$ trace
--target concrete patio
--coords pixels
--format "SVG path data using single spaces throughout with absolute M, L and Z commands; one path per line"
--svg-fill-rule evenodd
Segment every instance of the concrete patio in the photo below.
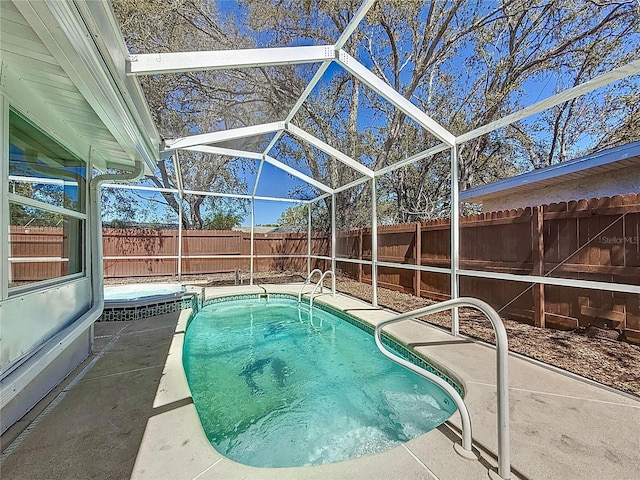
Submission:
M 189 311 L 136 321 L 95 324 L 96 339 L 94 353 L 28 415 L 3 435 L 0 477 L 22 479 L 321 479 L 353 478 L 372 479 L 484 479 L 496 465 L 495 351 L 488 346 L 454 337 L 438 329 L 408 321 L 391 327 L 390 331 L 438 363 L 444 365 L 466 383 L 466 401 L 472 417 L 474 446 L 481 457 L 476 461 L 463 459 L 454 452 L 453 442 L 460 442 L 458 413 L 439 428 L 389 451 L 335 464 L 299 468 L 259 469 L 238 464 L 218 454 L 209 444 L 201 428 L 185 380 L 181 362 L 182 341 Z M 633 398 L 511 355 L 509 366 L 512 479 L 636 479 L 640 463 L 640 399 Z M 349 297 L 322 295 L 320 300 L 374 324 L 393 315 Z M 263 292 L 259 287 L 207 288 L 207 297 L 242 292 Z M 266 285 L 268 292 L 298 292 L 299 285 Z

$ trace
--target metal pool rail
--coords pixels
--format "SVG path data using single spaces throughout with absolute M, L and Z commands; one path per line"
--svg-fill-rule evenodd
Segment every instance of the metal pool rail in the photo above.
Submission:
M 335 280 L 335 275 L 332 270 L 328 270 L 323 272 L 319 269 L 314 269 L 309 275 L 301 287 L 298 296 L 298 303 L 300 303 L 303 295 L 303 290 L 305 286 L 309 284 L 312 277 L 316 272 L 321 274 L 319 281 L 315 284 L 310 294 L 310 307 L 313 307 L 313 297 L 319 286 L 322 293 L 324 278 L 330 273 Z M 335 296 L 335 286 L 332 289 L 332 295 Z
M 471 449 L 472 443 L 471 423 L 468 410 L 462 398 L 451 385 L 439 377 L 423 369 L 394 354 L 384 347 L 381 337 L 382 330 L 385 326 L 405 320 L 421 316 L 437 313 L 457 307 L 469 307 L 481 311 L 491 322 L 496 336 L 497 376 L 497 423 L 498 445 L 498 476 L 504 480 L 509 480 L 511 476 L 510 467 L 510 445 L 508 383 L 508 341 L 506 332 L 503 322 L 495 310 L 488 304 L 478 299 L 467 297 L 463 297 L 445 301 L 409 312 L 397 315 L 391 319 L 380 322 L 375 328 L 374 334 L 377 347 L 386 357 L 419 375 L 432 381 L 441 387 L 453 398 L 460 413 L 462 425 L 462 449 L 455 443 L 456 451 L 466 458 L 476 458 Z M 488 474 L 493 478 L 496 473 L 491 469 Z
M 335 280 L 335 276 L 333 271 L 331 270 L 326 270 L 322 275 L 320 279 L 313 289 L 310 295 L 310 308 L 313 309 L 313 301 L 314 295 L 319 286 L 320 287 L 322 293 L 324 279 L 329 273 Z M 332 288 L 332 296 L 336 297 L 335 296 L 335 288 Z
M 312 270 L 308 276 L 305 280 L 299 291 L 298 296 L 298 303 L 302 302 L 301 301 L 301 298 L 303 294 L 303 290 L 305 286 L 306 286 L 311 283 L 310 282 L 312 278 L 315 273 L 319 273 L 322 278 L 322 273 L 321 269 L 315 268 L 317 269 Z

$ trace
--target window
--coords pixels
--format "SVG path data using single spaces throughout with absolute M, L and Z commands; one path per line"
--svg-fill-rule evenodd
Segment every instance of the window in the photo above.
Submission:
M 8 188 L 9 210 L 9 288 L 84 272 L 84 227 L 86 219 L 86 164 L 15 112 L 9 111 L 9 184 Z

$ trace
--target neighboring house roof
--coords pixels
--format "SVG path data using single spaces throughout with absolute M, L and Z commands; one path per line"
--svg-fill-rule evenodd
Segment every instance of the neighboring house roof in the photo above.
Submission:
M 274 226 L 269 227 L 261 226 L 255 226 L 254 229 L 254 234 L 263 234 L 270 233 L 277 229 L 279 227 L 272 227 Z M 248 227 L 242 226 L 240 227 L 236 227 L 232 230 L 239 231 L 246 233 L 250 233 L 252 227 Z
M 626 167 L 640 168 L 640 141 L 605 150 L 548 167 L 536 170 L 507 179 L 460 192 L 460 201 L 481 203 L 489 199 L 522 193 L 532 190 L 536 190 L 595 175 L 599 175 Z

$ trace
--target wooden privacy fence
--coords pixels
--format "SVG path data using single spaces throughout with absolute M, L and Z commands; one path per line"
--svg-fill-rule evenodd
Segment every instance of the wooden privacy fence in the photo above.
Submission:
M 563 286 L 534 284 L 466 275 L 464 270 L 521 275 L 530 275 L 640 285 L 640 199 L 637 193 L 515 210 L 488 213 L 460 218 L 460 295 L 482 298 L 507 317 L 549 327 L 564 328 L 591 325 L 622 330 L 630 341 L 640 342 L 640 295 Z M 102 233 L 105 277 L 122 277 L 176 275 L 178 271 L 178 230 L 113 229 L 105 228 Z M 378 227 L 378 262 L 450 268 L 450 220 L 435 220 L 427 222 Z M 187 275 L 250 270 L 250 259 L 237 257 L 250 254 L 250 234 L 245 232 L 183 230 L 181 273 Z M 62 251 L 62 229 L 49 227 L 26 228 L 11 226 L 11 256 L 24 260 L 36 257 L 58 257 L 59 260 L 12 262 L 13 281 L 33 281 L 59 276 L 64 260 L 59 258 Z M 307 233 L 270 233 L 254 235 L 255 271 L 306 271 Z M 410 270 L 388 266 L 378 266 L 378 282 L 381 286 L 437 300 L 450 298 L 450 279 L 448 274 Z M 371 261 L 371 230 L 363 229 L 337 232 L 337 256 L 347 259 Z M 338 270 L 362 282 L 371 283 L 371 266 L 338 260 Z M 317 232 L 312 235 L 312 255 L 330 256 L 330 234 Z M 314 259 L 312 267 L 328 268 L 328 262 Z
M 114 277 L 176 275 L 178 271 L 178 230 L 109 229 L 105 227 L 103 234 L 104 277 Z M 186 275 L 207 274 L 250 270 L 250 259 L 237 256 L 249 256 L 251 252 L 251 233 L 235 231 L 185 230 L 182 233 L 182 259 L 181 272 Z M 307 271 L 307 233 L 271 233 L 254 235 L 254 271 Z M 312 238 L 312 252 L 323 255 L 328 255 L 328 236 L 324 233 L 313 233 Z
M 10 286 L 41 280 L 59 277 L 67 274 L 68 259 L 65 253 L 64 232 L 63 227 L 25 227 L 11 225 L 9 230 L 10 240 L 9 244 L 10 266 Z
M 521 275 L 528 275 L 640 285 L 640 194 L 627 195 L 553 204 L 530 208 L 479 214 L 460 218 L 460 269 Z M 460 295 L 478 297 L 488 302 L 504 316 L 551 328 L 573 328 L 590 325 L 624 331 L 629 340 L 640 343 L 640 295 L 563 286 L 546 285 L 468 276 L 463 273 L 460 279 Z M 450 221 L 446 219 L 419 223 L 378 227 L 378 262 L 384 262 L 450 268 Z M 451 277 L 447 274 L 415 271 L 381 265 L 378 269 L 378 284 L 384 287 L 438 300 L 449 298 Z M 371 261 L 371 230 L 365 229 L 338 233 L 337 256 Z M 367 265 L 339 262 L 340 270 L 362 282 L 371 283 L 371 269 Z
M 103 228 L 103 254 L 104 274 L 105 278 L 118 278 L 156 276 L 175 276 L 178 272 L 178 230 L 132 229 Z M 62 227 L 34 227 L 10 226 L 11 286 L 63 276 L 67 274 L 68 259 L 65 250 L 64 232 Z M 237 270 L 249 272 L 250 260 L 238 256 L 250 256 L 250 233 L 231 231 L 212 231 L 184 230 L 182 234 L 182 274 L 191 275 L 230 272 Z M 307 271 L 307 233 L 271 233 L 269 234 L 256 234 L 254 240 L 254 271 Z M 330 236 L 322 232 L 312 234 L 312 252 L 317 255 L 330 256 Z M 314 260 L 312 266 L 327 267 L 322 260 Z

